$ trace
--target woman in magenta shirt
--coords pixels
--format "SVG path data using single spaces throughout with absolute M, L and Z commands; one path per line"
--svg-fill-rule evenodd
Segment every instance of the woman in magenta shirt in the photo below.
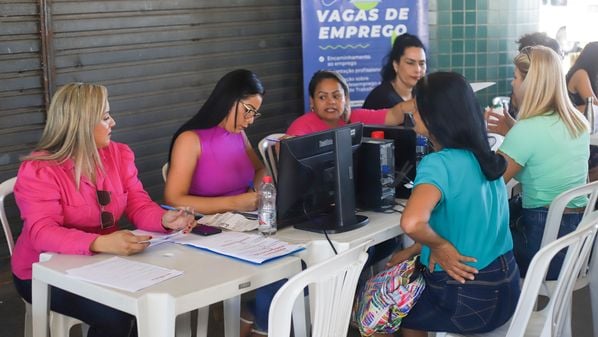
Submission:
M 189 205 L 199 212 L 205 214 L 223 213 L 230 211 L 253 211 L 257 209 L 257 194 L 253 188 L 258 185 L 265 173 L 264 167 L 245 134 L 245 130 L 261 115 L 258 111 L 261 107 L 264 88 L 257 75 L 248 70 L 238 69 L 225 74 L 217 83 L 207 100 L 196 114 L 179 128 L 173 137 L 170 150 L 169 167 L 164 196 L 166 201 L 173 205 Z
M 405 117 L 405 113 L 413 111 L 414 105 L 413 100 L 399 103 L 389 109 L 374 110 L 362 109 L 350 109 L 349 89 L 346 81 L 340 73 L 329 70 L 320 70 L 313 75 L 310 81 L 308 89 L 309 90 L 311 111 L 296 119 L 288 128 L 286 134 L 293 136 L 299 136 L 338 127 L 350 123 L 361 122 L 365 124 L 375 124 L 398 125 L 403 124 Z
M 181 211 L 164 211 L 150 199 L 137 176 L 133 153 L 128 146 L 111 141 L 111 132 L 116 123 L 110 115 L 106 88 L 99 85 L 72 83 L 60 88 L 53 97 L 42 137 L 34 152 L 25 158 L 18 172 L 14 193 L 24 224 L 11 260 L 14 283 L 19 293 L 26 301 L 31 302 L 32 263 L 38 262 L 40 253 L 49 252 L 68 254 L 90 255 L 94 253 L 107 253 L 121 255 L 129 255 L 143 251 L 150 244 L 141 242 L 148 240 L 150 236 L 137 236 L 126 230 L 119 230 L 118 220 L 123 214 L 138 227 L 149 231 L 164 232 L 174 229 L 190 230 L 195 224 L 193 217 Z M 56 288 L 51 289 L 51 310 L 79 319 L 90 326 L 88 336 L 137 336 L 135 321 L 133 316 Z

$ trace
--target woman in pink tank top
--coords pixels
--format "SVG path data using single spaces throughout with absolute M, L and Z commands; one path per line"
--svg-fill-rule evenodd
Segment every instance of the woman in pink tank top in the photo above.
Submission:
M 230 211 L 252 211 L 257 209 L 257 194 L 253 189 L 265 174 L 264 167 L 248 140 L 244 130 L 252 124 L 260 115 L 257 111 L 261 106 L 264 89 L 262 84 L 255 74 L 247 70 L 240 69 L 230 72 L 221 78 L 204 104 L 195 116 L 181 126 L 174 136 L 171 145 L 168 172 L 165 189 L 165 201 L 173 206 L 184 205 L 192 206 L 197 211 L 204 214 L 220 213 Z

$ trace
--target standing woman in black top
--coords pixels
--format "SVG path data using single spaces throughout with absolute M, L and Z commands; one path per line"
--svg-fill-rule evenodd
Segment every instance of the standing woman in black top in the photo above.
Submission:
M 597 101 L 596 94 L 598 91 L 598 40 L 587 44 L 572 67 L 571 67 L 566 76 L 567 88 L 572 103 L 582 112 L 584 112 L 588 97 L 593 97 L 594 104 L 598 103 Z
M 384 64 L 381 70 L 382 83 L 372 90 L 364 101 L 363 108 L 368 109 L 382 109 L 392 107 L 399 103 L 408 101 L 413 99 L 412 91 L 418 80 L 426 74 L 426 53 L 424 45 L 418 37 L 409 33 L 405 33 L 397 37 L 394 42 L 391 50 L 384 60 Z M 408 111 L 413 105 L 410 101 L 403 111 Z M 406 123 L 411 122 L 406 119 Z

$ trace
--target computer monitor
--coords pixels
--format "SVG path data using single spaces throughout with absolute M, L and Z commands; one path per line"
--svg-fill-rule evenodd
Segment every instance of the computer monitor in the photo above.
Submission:
M 413 128 L 397 126 L 375 125 L 365 125 L 363 131 L 363 137 L 370 137 L 372 131 L 384 131 L 384 138 L 394 140 L 394 145 L 395 151 L 394 155 L 395 159 L 395 170 L 396 174 L 395 178 L 396 188 L 395 194 L 397 198 L 408 198 L 411 193 L 411 188 L 409 184 L 415 179 L 416 173 L 416 134 Z
M 356 160 L 356 151 L 361 143 L 363 124 L 351 124 L 342 127 L 287 139 L 281 140 L 278 167 L 277 196 L 277 220 L 280 228 L 291 225 L 296 228 L 310 231 L 336 233 L 351 230 L 365 225 L 368 221 L 367 217 L 355 214 L 355 203 L 354 164 Z

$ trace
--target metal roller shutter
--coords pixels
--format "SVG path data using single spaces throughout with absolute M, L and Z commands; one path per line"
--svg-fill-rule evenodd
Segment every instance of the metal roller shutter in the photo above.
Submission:
M 267 93 L 261 111 L 264 115 L 247 131 L 253 144 L 268 133 L 284 131 L 290 122 L 302 112 L 300 5 L 298 0 L 273 0 L 85 1 L 45 0 L 25 2 L 21 0 L 0 3 L 2 37 L 0 41 L 0 181 L 16 175 L 19 156 L 29 152 L 39 138 L 44 122 L 44 93 L 50 96 L 58 86 L 74 81 L 102 83 L 108 87 L 112 113 L 117 123 L 112 139 L 131 145 L 135 153 L 141 180 L 154 199 L 162 199 L 163 185 L 160 169 L 166 159 L 171 136 L 180 125 L 197 111 L 217 81 L 224 73 L 237 68 L 247 68 L 257 73 L 264 83 Z M 47 40 L 41 41 L 39 32 L 43 29 L 40 13 L 47 13 Z M 40 59 L 46 59 L 49 68 L 45 73 Z M 44 89 L 44 74 L 47 74 L 48 90 Z

